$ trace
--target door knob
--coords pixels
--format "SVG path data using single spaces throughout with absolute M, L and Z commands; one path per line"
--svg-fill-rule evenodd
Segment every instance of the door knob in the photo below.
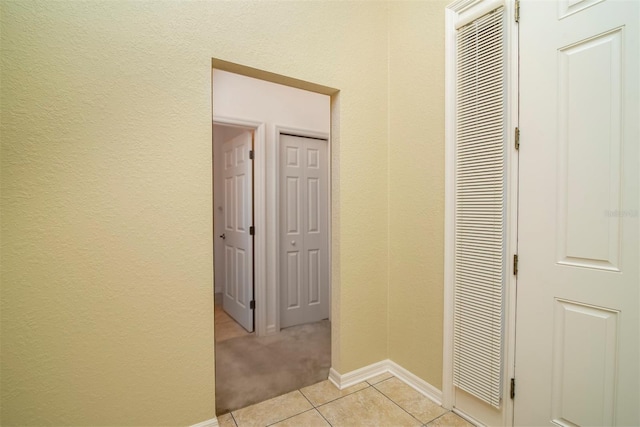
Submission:
M 295 246 L 296 244 L 296 243 L 293 239 L 291 242 L 291 245 Z
M 223 239 L 224 241 L 226 239 L 226 235 L 224 233 L 219 236 L 219 237 Z

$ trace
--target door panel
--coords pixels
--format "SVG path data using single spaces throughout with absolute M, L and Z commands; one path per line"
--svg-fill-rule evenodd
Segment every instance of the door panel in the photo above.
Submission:
M 223 203 L 224 217 L 224 254 L 225 278 L 223 298 L 223 309 L 249 332 L 253 332 L 253 309 L 249 308 L 253 297 L 253 237 L 249 233 L 252 220 L 252 167 L 248 152 L 252 149 L 253 135 L 252 131 L 244 131 L 223 143 L 224 175 L 224 199 Z
M 281 167 L 280 184 L 280 207 L 281 311 L 280 323 L 283 328 L 299 324 L 313 322 L 328 318 L 329 313 L 328 228 L 328 172 L 327 141 L 287 135 L 280 135 L 280 163 Z
M 320 233 L 319 222 L 321 206 L 320 193 L 320 183 L 318 178 L 309 178 L 307 181 L 307 196 L 308 206 L 307 210 L 308 218 L 307 225 L 308 223 L 308 228 L 307 232 Z
M 309 296 L 309 304 L 311 305 L 320 303 L 320 254 L 319 250 L 308 250 L 308 274 Z
M 638 196 L 640 185 L 638 82 L 640 2 L 635 1 L 522 1 L 520 28 L 520 123 L 519 262 L 516 346 L 516 391 L 514 421 L 517 425 L 639 425 L 639 282 L 639 257 Z
M 555 298 L 553 360 L 553 376 L 552 393 L 554 397 L 552 409 L 552 419 L 579 425 L 592 425 L 594 420 L 602 420 L 602 425 L 614 425 L 615 363 L 618 357 L 616 345 L 617 337 L 617 322 L 619 312 L 600 307 L 590 306 Z
M 300 192 L 299 177 L 287 177 L 287 186 L 286 190 L 287 204 L 286 208 L 287 212 L 286 218 L 287 220 L 287 232 L 292 235 L 299 235 L 300 231 L 299 225 L 300 221 Z
M 289 250 L 287 254 L 287 261 L 286 292 L 288 300 L 286 305 L 287 309 L 296 309 L 300 307 L 300 252 L 296 250 Z
M 620 236 L 619 219 L 602 214 L 620 210 L 621 156 L 621 124 L 620 105 L 622 84 L 621 79 L 621 42 L 622 30 L 618 28 L 613 31 L 575 43 L 559 50 L 559 74 L 558 137 L 559 154 L 558 159 L 558 208 L 559 219 L 558 240 L 559 260 L 562 264 L 614 270 L 618 270 Z M 587 184 L 590 191 L 583 191 Z
M 225 294 L 228 298 L 235 299 L 236 293 L 235 294 L 234 277 L 234 265 L 233 258 L 234 248 L 229 246 L 225 246 L 224 250 L 225 262 L 225 285 L 224 283 Z

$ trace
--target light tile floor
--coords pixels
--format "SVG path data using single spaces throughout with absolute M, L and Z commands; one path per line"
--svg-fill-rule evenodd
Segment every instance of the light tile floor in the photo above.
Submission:
M 218 421 L 221 427 L 275 426 L 282 427 L 321 427 L 332 426 L 336 427 L 379 426 L 417 426 L 440 427 L 444 426 L 471 427 L 473 426 L 455 414 L 439 406 L 391 374 L 385 373 L 343 390 L 339 390 L 327 380 L 257 404 L 219 416 Z

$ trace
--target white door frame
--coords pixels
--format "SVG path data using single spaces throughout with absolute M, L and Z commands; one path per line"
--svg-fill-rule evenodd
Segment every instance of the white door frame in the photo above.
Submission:
M 274 186 L 276 195 L 275 200 L 277 201 L 272 207 L 274 216 L 275 244 L 271 252 L 273 255 L 272 261 L 279 267 L 275 269 L 274 291 L 275 293 L 276 320 L 275 325 L 276 331 L 280 331 L 280 272 L 278 256 L 280 245 L 280 221 L 278 220 L 280 211 L 280 195 L 278 182 L 280 174 L 276 173 Z M 326 140 L 328 145 L 327 150 L 327 178 L 331 181 L 331 149 L 330 136 L 328 133 L 289 127 L 279 125 L 275 125 L 273 132 L 274 149 L 276 154 L 280 152 L 280 137 L 281 133 L 285 133 L 302 137 L 307 137 Z M 332 209 L 331 182 L 327 182 L 328 230 L 328 281 L 329 291 L 328 295 L 329 313 L 329 319 L 331 319 L 331 302 L 332 294 L 331 290 L 332 268 L 331 264 L 332 256 L 332 246 L 331 211 Z M 279 156 L 275 154 L 275 170 L 280 171 Z
M 444 294 L 443 368 L 442 406 L 455 412 L 477 425 L 482 423 L 454 408 L 453 362 L 454 310 L 454 229 L 455 207 L 454 201 L 455 187 L 455 157 L 454 142 L 456 125 L 455 116 L 456 88 L 455 63 L 457 53 L 455 36 L 457 28 L 476 19 L 491 10 L 503 5 L 507 19 L 506 35 L 507 39 L 507 133 L 506 224 L 506 253 L 507 259 L 505 301 L 505 330 L 503 359 L 504 363 L 503 379 L 504 425 L 513 425 L 513 400 L 510 399 L 508 386 L 514 374 L 515 360 L 515 332 L 516 278 L 513 273 L 513 255 L 517 253 L 517 214 L 518 154 L 514 147 L 514 131 L 518 123 L 518 38 L 517 24 L 514 19 L 514 0 L 456 0 L 445 9 L 445 186 L 445 241 Z
M 266 294 L 266 237 L 265 233 L 266 227 L 266 158 L 265 123 L 225 117 L 213 115 L 213 125 L 223 125 L 254 130 L 254 170 L 253 179 L 254 199 L 253 203 L 254 209 L 254 225 L 256 230 L 254 238 L 254 298 L 256 302 L 255 311 L 255 331 L 258 336 L 266 335 L 267 313 Z

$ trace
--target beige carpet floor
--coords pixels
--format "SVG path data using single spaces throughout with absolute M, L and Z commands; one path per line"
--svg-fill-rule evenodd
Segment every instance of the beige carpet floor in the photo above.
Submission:
M 259 402 L 272 398 L 327 379 L 330 366 L 330 322 L 326 320 L 318 322 L 283 329 L 279 334 L 266 337 L 258 337 L 254 334 L 228 339 L 216 343 L 216 414 L 220 415 Z

